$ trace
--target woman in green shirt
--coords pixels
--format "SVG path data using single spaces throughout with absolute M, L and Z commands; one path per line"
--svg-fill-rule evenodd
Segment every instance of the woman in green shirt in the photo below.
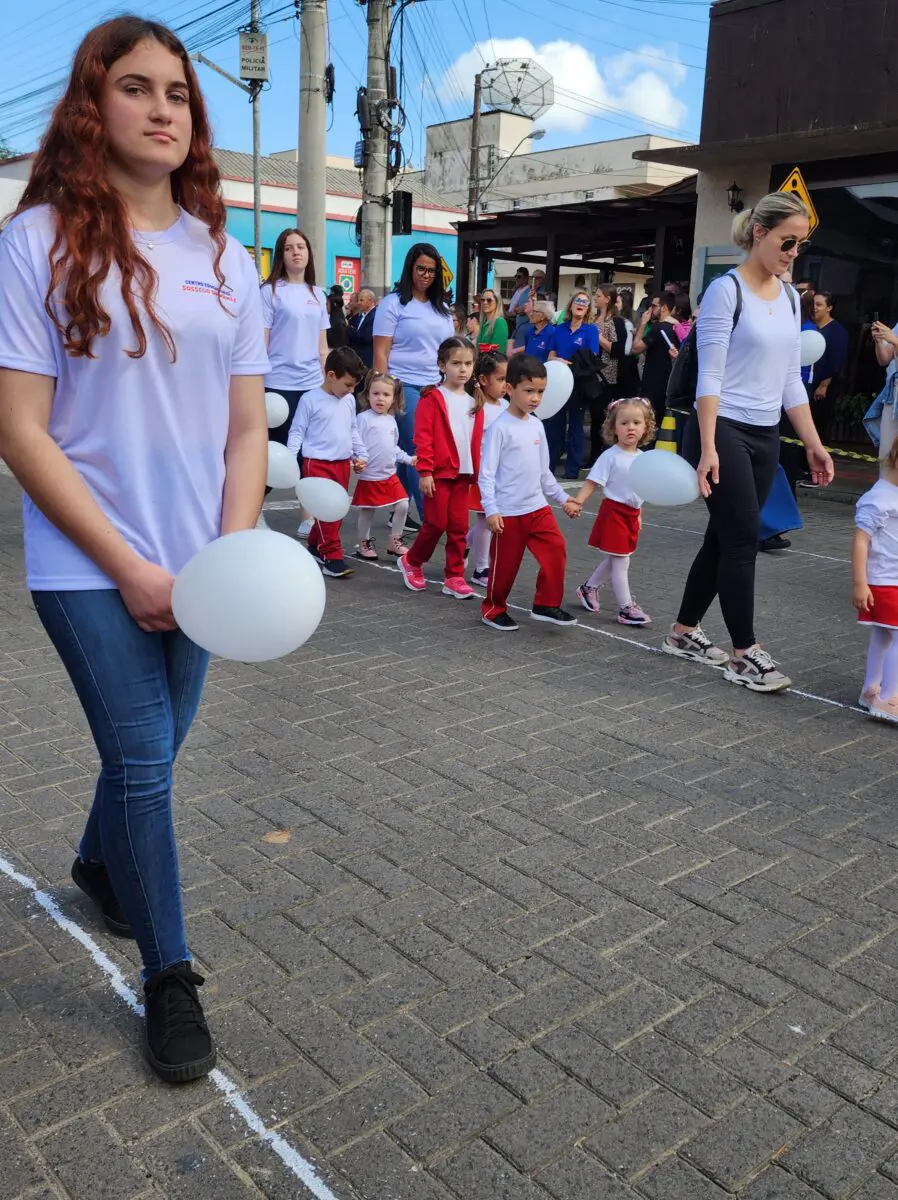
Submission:
M 479 351 L 497 350 L 506 355 L 509 339 L 508 325 L 504 315 L 503 305 L 500 297 L 493 289 L 485 289 L 481 295 L 481 321 L 477 341 Z

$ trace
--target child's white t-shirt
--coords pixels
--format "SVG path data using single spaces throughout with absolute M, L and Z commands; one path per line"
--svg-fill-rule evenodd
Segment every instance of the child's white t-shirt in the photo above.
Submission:
M 483 407 L 484 421 L 483 430 L 484 436 L 493 423 L 497 420 L 508 407 L 508 400 L 502 397 L 498 403 L 486 402 Z
M 898 487 L 885 479 L 881 479 L 857 501 L 855 521 L 857 527 L 870 536 L 871 540 L 867 564 L 867 579 L 869 584 L 881 586 L 898 586 Z
M 99 290 L 99 301 L 111 318 L 111 332 L 92 341 L 93 359 L 66 354 L 62 337 L 43 308 L 50 277 L 49 253 L 56 235 L 54 211 L 45 204 L 18 215 L 0 236 L 0 366 L 56 379 L 48 432 L 80 474 L 100 508 L 134 551 L 176 575 L 195 553 L 219 535 L 229 419 L 229 386 L 232 375 L 264 375 L 269 366 L 265 350 L 258 280 L 250 256 L 230 235 L 220 265 L 226 281 L 221 296 L 213 268 L 215 248 L 205 224 L 182 210 L 176 223 L 164 231 L 134 234 L 135 241 L 158 273 L 157 314 L 173 335 L 177 351 L 176 361 L 137 300 L 148 345 L 143 358 L 128 357 L 136 343 L 115 266 Z M 32 590 L 82 590 L 115 588 L 116 584 L 41 513 L 26 494 L 23 501 L 27 586 Z M 67 320 L 59 299 L 56 310 Z
M 618 445 L 613 445 L 601 454 L 587 476 L 588 480 L 602 487 L 606 498 L 637 509 L 642 507 L 643 499 L 634 492 L 630 486 L 628 478 L 630 470 L 637 457 L 643 451 L 632 453 L 625 451 Z
M 268 283 L 261 288 L 261 296 L 264 324 L 270 332 L 268 350 L 271 369 L 265 378 L 265 387 L 303 391 L 322 386 L 323 380 L 320 358 L 320 333 L 330 328 L 325 294 L 321 288 L 281 280 L 274 291 Z
M 473 474 L 473 463 L 471 442 L 473 434 L 474 419 L 471 412 L 472 398 L 467 392 L 454 392 L 445 387 L 440 390 L 447 408 L 449 420 L 459 459 L 459 475 Z
M 379 414 L 370 409 L 362 412 L 357 419 L 358 434 L 364 444 L 366 465 L 359 475 L 359 480 L 376 481 L 383 481 L 392 477 L 396 472 L 396 462 L 408 463 L 411 457 L 400 448 L 397 422 L 391 413 Z

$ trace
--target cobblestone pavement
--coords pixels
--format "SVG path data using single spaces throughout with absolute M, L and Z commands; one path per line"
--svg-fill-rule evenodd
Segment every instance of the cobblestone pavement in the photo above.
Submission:
M 307 1161 L 319 1172 L 318 1195 L 347 1200 L 793 1200 L 898 1197 L 898 863 L 898 730 L 873 725 L 854 712 L 865 648 L 849 607 L 851 508 L 805 501 L 808 528 L 794 539 L 797 552 L 759 561 L 760 631 L 801 689 L 779 697 L 750 696 L 708 669 L 649 652 L 673 611 L 702 518 L 699 508 L 650 511 L 632 572 L 635 594 L 656 619 L 656 630 L 632 632 L 585 613 L 570 632 L 528 622 L 508 638 L 481 628 L 474 604 L 404 591 L 396 574 L 360 564 L 353 580 L 329 581 L 326 619 L 312 643 L 286 661 L 250 667 L 218 662 L 177 773 L 177 817 L 191 945 L 209 982 L 204 991 L 225 1075 L 294 1153 L 278 1157 L 209 1080 L 174 1091 L 156 1082 L 139 1057 L 137 1020 L 108 983 L 112 963 L 137 987 L 132 944 L 109 938 L 67 875 L 93 785 L 94 757 L 78 707 L 22 592 L 16 487 L 0 478 L 0 856 L 40 885 L 110 958 L 106 970 L 14 880 L 0 874 L 0 1196 L 110 1200 L 313 1196 L 295 1173 Z M 571 550 L 569 594 L 592 565 L 587 520 L 564 524 Z M 275 510 L 270 523 L 288 531 L 296 514 Z M 513 599 L 528 604 L 529 565 Z

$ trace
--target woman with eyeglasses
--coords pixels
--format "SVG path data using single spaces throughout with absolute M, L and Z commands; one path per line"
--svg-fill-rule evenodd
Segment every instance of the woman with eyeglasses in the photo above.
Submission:
M 406 411 L 397 417 L 400 447 L 409 455 L 414 455 L 414 417 L 422 389 L 439 382 L 440 374 L 437 364 L 437 349 L 442 342 L 453 335 L 453 319 L 445 298 L 441 259 L 438 251 L 431 244 L 417 243 L 408 251 L 397 289 L 377 304 L 373 330 L 374 368 L 378 373 L 395 375 L 402 382 Z M 423 503 L 416 469 L 399 463 L 397 473 L 417 511 L 417 520 L 410 515 L 406 525 L 416 532 L 423 521 Z
M 566 456 L 564 473 L 566 479 L 578 479 L 583 462 L 584 448 L 584 410 L 589 397 L 584 394 L 583 379 L 575 372 L 574 389 L 566 405 L 554 416 L 545 421 L 545 430 L 549 447 L 550 466 L 553 471 L 563 451 Z M 579 351 L 586 350 L 596 357 L 599 353 L 599 330 L 592 322 L 592 306 L 589 294 L 583 290 L 573 294 L 564 313 L 562 322 L 556 326 L 554 348 L 549 357 L 558 359 L 570 365 Z
M 480 310 L 481 320 L 476 340 L 479 352 L 499 351 L 503 354 L 507 353 L 509 338 L 508 324 L 505 318 L 501 298 L 493 289 L 485 289 L 481 295 L 481 306 Z
M 800 199 L 790 193 L 772 193 L 734 219 L 732 240 L 747 254 L 737 269 L 713 281 L 702 298 L 701 318 L 697 324 L 698 374 L 695 408 L 684 433 L 684 457 L 696 466 L 699 490 L 710 512 L 704 541 L 689 572 L 678 617 L 661 646 L 666 653 L 723 667 L 725 679 L 757 692 L 779 692 L 792 683 L 756 640 L 754 625 L 754 589 L 760 513 L 771 489 L 779 460 L 779 420 L 782 407 L 804 445 L 812 479 L 822 486 L 833 480 L 833 463 L 816 429 L 800 373 L 800 310 L 780 278 L 804 249 L 809 227 L 808 213 Z M 716 596 L 733 646 L 731 655 L 713 644 L 699 624 Z M 736 324 L 737 299 L 742 301 Z

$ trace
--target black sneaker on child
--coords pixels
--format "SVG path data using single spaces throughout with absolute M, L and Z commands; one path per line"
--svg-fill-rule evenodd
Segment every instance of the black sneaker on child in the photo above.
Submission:
M 409 514 L 405 520 L 405 532 L 417 533 L 421 528 L 421 522 Z
M 531 618 L 538 621 L 548 622 L 561 626 L 572 626 L 577 624 L 577 619 L 565 610 L 559 607 L 541 606 L 534 605 L 531 611 Z
M 498 631 L 507 632 L 518 630 L 519 626 L 507 612 L 502 612 L 490 617 L 482 616 L 482 623 L 489 627 Z
M 216 1052 L 197 993 L 197 986 L 204 984 L 204 978 L 193 970 L 190 962 L 183 962 L 156 973 L 144 984 L 146 1020 L 146 1056 L 153 1069 L 165 1082 L 184 1083 L 207 1075 L 216 1064 Z
M 71 869 L 71 876 L 74 882 L 99 908 L 109 930 L 120 937 L 130 938 L 134 936 L 130 926 L 117 900 L 106 867 L 102 864 L 86 863 L 76 856 Z
M 330 560 L 322 560 L 322 571 L 324 575 L 333 578 L 345 578 L 350 576 L 354 573 L 352 568 L 347 567 L 345 563 L 342 559 Z

